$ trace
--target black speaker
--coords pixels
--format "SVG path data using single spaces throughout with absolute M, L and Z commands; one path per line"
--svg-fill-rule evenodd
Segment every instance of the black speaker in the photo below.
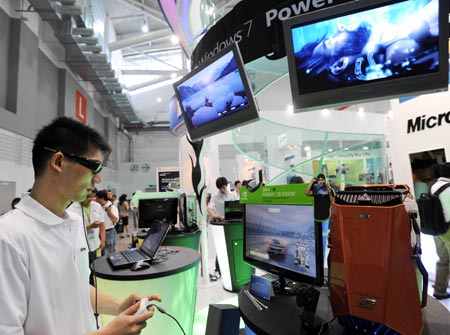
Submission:
M 206 331 L 205 335 L 238 335 L 239 331 L 240 313 L 238 307 L 228 304 L 210 304 L 208 314 L 206 327 Z

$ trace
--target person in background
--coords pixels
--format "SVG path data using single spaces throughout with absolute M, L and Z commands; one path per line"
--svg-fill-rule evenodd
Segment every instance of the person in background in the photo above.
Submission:
M 330 217 L 331 204 L 334 200 L 333 190 L 331 189 L 330 185 L 326 183 L 326 178 L 324 174 L 319 174 L 316 178 L 312 178 L 305 192 L 305 195 L 314 197 L 314 217 L 315 221 L 320 222 L 328 220 Z
M 119 200 L 117 198 L 116 194 L 112 194 L 111 198 L 110 200 L 112 204 L 118 208 Z
M 105 217 L 104 212 L 100 204 L 94 201 L 97 192 L 94 188 L 85 200 L 80 203 L 76 202 L 73 203 L 66 209 L 78 215 L 82 216 L 86 231 L 86 237 L 88 242 L 89 252 L 89 263 L 93 262 L 96 258 L 100 257 L 105 246 L 105 242 L 106 238 L 105 233 L 105 222 L 104 224 Z M 93 273 L 91 271 L 90 280 L 90 284 L 94 285 Z
M 304 181 L 302 177 L 297 175 L 298 176 L 292 176 L 289 181 L 289 184 L 299 184 L 304 183 Z
M 106 190 L 102 190 L 97 192 L 96 199 L 98 203 L 102 206 L 105 213 L 105 223 L 106 239 L 104 252 L 105 256 L 115 252 L 116 238 L 117 234 L 115 228 L 115 226 L 119 220 L 119 213 L 117 207 L 114 206 L 109 199 Z
M 119 198 L 118 208 L 120 217 L 120 221 L 121 220 L 127 235 L 127 237 L 130 237 L 129 230 L 129 221 L 128 219 L 130 207 L 128 202 L 127 200 L 127 196 L 126 194 L 122 194 Z M 121 238 L 125 238 L 124 232 L 121 233 Z
M 238 201 L 240 198 L 240 190 L 242 186 L 242 185 L 241 181 L 237 180 L 234 184 L 235 188 L 234 193 Z
M 444 233 L 433 237 L 435 244 L 437 254 L 439 258 L 436 263 L 436 278 L 433 286 L 434 290 L 433 295 L 438 300 L 446 299 L 450 298 L 450 295 L 447 291 L 449 283 L 450 269 L 449 271 L 450 261 L 450 228 Z M 439 177 L 435 183 L 431 187 L 430 191 L 432 195 L 443 185 L 450 182 L 450 162 L 439 166 Z M 447 188 L 438 195 L 441 202 L 445 219 L 448 223 L 450 220 L 450 188 Z
M 19 203 L 21 199 L 20 197 L 17 197 L 13 199 L 11 203 L 11 209 L 15 209 L 17 204 Z
M 228 192 L 228 180 L 224 177 L 220 177 L 216 179 L 216 186 L 218 190 L 218 193 L 212 197 L 208 205 L 207 210 L 212 222 L 217 221 L 223 221 L 225 216 L 225 201 L 229 201 L 238 200 L 233 192 Z M 214 277 L 218 280 L 221 276 L 220 268 L 217 256 L 216 256 L 215 269 L 214 275 L 211 279 L 214 280 Z M 217 255 L 218 250 L 216 248 L 216 253 Z
M 35 138 L 32 150 L 32 161 L 35 179 L 31 192 L 23 195 L 16 208 L 0 218 L 0 225 L 2 229 L 0 236 L 0 263 L 3 269 L 0 274 L 0 334 L 43 334 L 86 335 L 137 335 L 146 325 L 146 321 L 153 316 L 153 308 L 140 315 L 134 315 L 139 308 L 141 296 L 134 293 L 121 301 L 89 286 L 89 274 L 87 246 L 81 217 L 65 210 L 73 202 L 83 202 L 101 180 L 100 172 L 103 166 L 104 154 L 110 151 L 110 147 L 97 131 L 71 118 L 61 117 L 42 128 Z M 108 314 L 117 316 L 102 328 L 96 329 L 94 310 L 101 314 Z M 161 301 L 157 295 L 147 295 L 149 299 Z

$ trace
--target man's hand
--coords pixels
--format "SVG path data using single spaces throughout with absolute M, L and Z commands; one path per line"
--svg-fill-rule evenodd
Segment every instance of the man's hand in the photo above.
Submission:
M 141 330 L 146 327 L 146 320 L 152 317 L 154 312 L 154 308 L 152 307 L 147 311 L 139 315 L 135 315 L 140 305 L 139 301 L 123 311 L 103 328 L 100 329 L 99 333 L 107 335 L 135 335 L 140 334 Z
M 133 306 L 138 302 L 139 302 L 142 297 L 141 295 L 136 294 L 132 294 L 125 299 L 119 304 L 118 309 L 118 314 L 126 310 L 131 306 Z M 149 301 L 155 300 L 159 302 L 161 302 L 161 298 L 159 296 L 155 295 L 149 295 L 145 297 L 147 297 Z

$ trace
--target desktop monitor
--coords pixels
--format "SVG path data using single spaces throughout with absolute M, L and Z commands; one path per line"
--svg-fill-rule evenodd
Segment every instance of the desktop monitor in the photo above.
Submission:
M 188 132 L 192 140 L 198 140 L 248 123 L 257 120 L 259 117 L 256 102 L 246 75 L 243 62 L 237 44 L 231 44 L 201 64 L 173 85 Z
M 151 227 L 153 223 L 158 222 L 169 222 L 173 226 L 177 223 L 178 211 L 178 197 L 174 197 L 170 198 L 161 198 L 139 199 L 139 207 L 138 228 L 142 229 L 146 229 Z
M 225 201 L 224 206 L 225 214 L 225 218 L 224 216 L 225 221 L 239 221 L 243 222 L 244 221 L 245 209 L 245 204 L 241 204 L 239 200 L 235 200 L 231 201 Z
M 448 90 L 448 41 L 449 35 L 448 0 L 365 0 L 351 2 L 300 15 L 283 22 L 283 28 L 293 103 L 296 111 L 316 110 L 326 107 L 337 107 L 351 104 Z
M 283 283 L 287 279 L 306 284 L 322 285 L 324 266 L 322 228 L 322 223 L 314 223 L 314 206 L 306 205 L 255 204 L 247 204 L 245 211 L 244 240 L 244 260 L 251 265 L 281 277 Z

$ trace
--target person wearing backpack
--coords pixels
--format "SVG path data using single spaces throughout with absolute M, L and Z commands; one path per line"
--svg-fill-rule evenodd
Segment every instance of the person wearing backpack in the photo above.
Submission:
M 439 258 L 436 264 L 436 278 L 433 286 L 434 290 L 433 296 L 438 300 L 450 298 L 450 294 L 446 291 L 449 283 L 449 277 L 450 273 L 449 269 L 450 261 L 450 228 L 447 231 L 439 235 L 433 236 L 436 248 L 436 251 Z M 433 194 L 442 186 L 450 182 L 450 163 L 446 163 L 439 166 L 439 177 L 436 183 L 433 184 L 430 191 Z M 441 202 L 445 219 L 448 223 L 450 220 L 450 187 L 442 191 L 439 195 L 439 199 Z

